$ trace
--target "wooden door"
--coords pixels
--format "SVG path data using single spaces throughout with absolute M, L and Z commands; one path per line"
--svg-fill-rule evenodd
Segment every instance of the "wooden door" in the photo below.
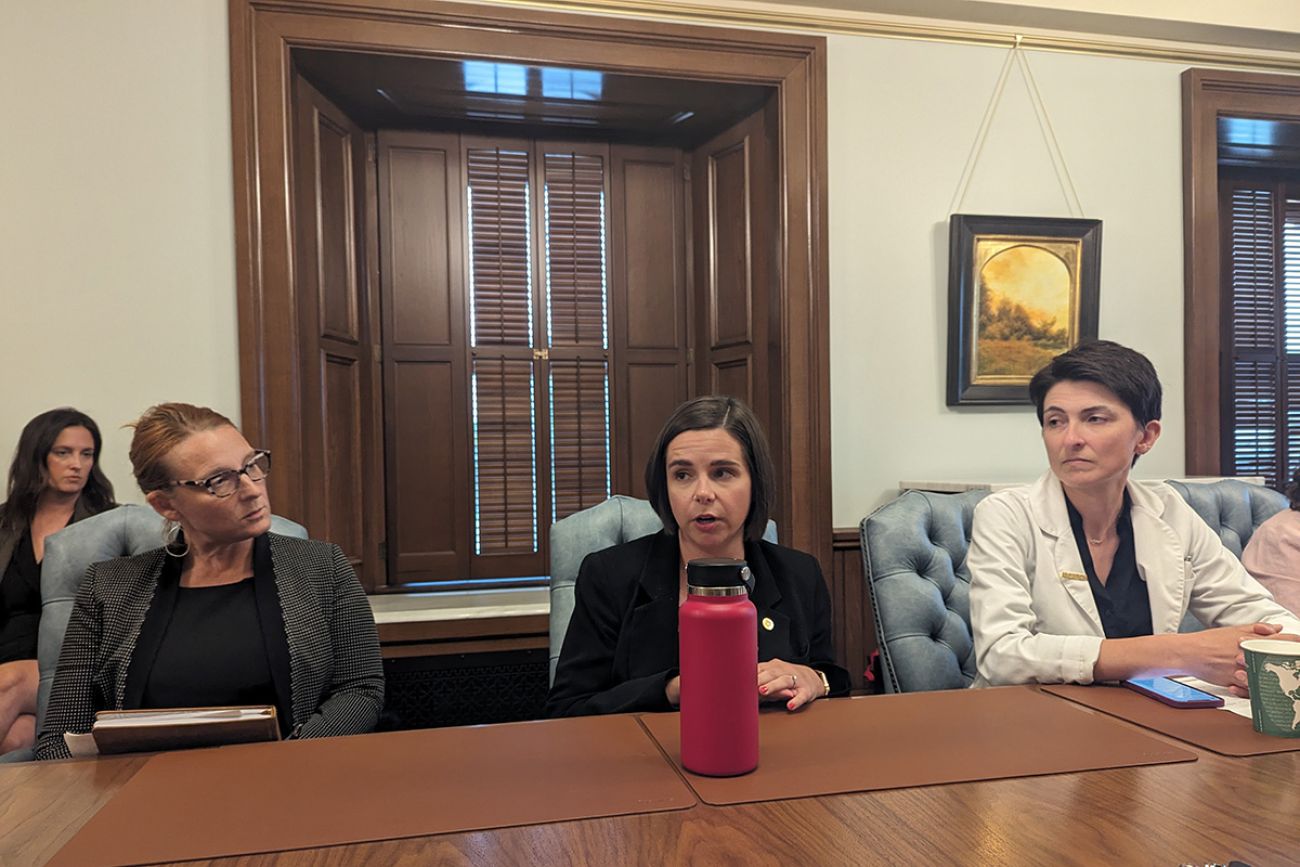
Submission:
M 339 544 L 368 590 L 385 582 L 379 550 L 382 528 L 382 486 L 378 473 L 382 462 L 375 423 L 379 386 L 374 355 L 377 326 L 373 293 L 367 268 L 366 189 L 369 161 L 366 134 L 341 111 L 303 79 L 295 79 L 294 166 L 295 274 L 301 409 L 301 454 L 297 457 L 302 495 L 302 519 L 312 536 Z
M 690 325 L 687 263 L 686 162 L 680 148 L 617 145 L 611 148 L 610 288 L 612 345 L 615 362 L 612 380 L 614 450 L 613 487 L 616 492 L 645 498 L 644 472 L 659 430 L 674 408 L 693 393 L 689 371 Z
M 388 507 L 393 517 L 387 548 L 390 584 L 462 579 L 470 573 L 469 516 L 464 506 L 470 499 L 472 455 L 468 443 L 467 389 L 463 190 L 460 136 L 446 133 L 380 131 L 378 138 L 379 161 L 378 186 L 383 312 L 384 377 Z
M 691 155 L 691 178 L 696 323 L 694 384 L 698 394 L 725 394 L 743 399 L 754 411 L 772 443 L 781 441 L 783 429 L 780 365 L 779 244 L 780 238 L 778 169 L 773 102 L 697 148 Z M 780 449 L 772 449 L 778 479 L 784 478 Z

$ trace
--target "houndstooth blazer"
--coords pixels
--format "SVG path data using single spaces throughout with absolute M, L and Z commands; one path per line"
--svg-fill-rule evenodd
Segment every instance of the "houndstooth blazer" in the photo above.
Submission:
M 277 660 L 276 641 L 266 642 L 273 675 L 284 669 L 288 678 L 276 677 L 281 715 L 290 712 L 295 737 L 317 737 L 371 732 L 379 719 L 384 693 L 382 662 L 372 612 L 353 571 L 338 546 L 268 533 L 255 542 L 255 573 L 264 633 L 278 632 L 275 616 L 281 614 L 288 659 Z M 35 752 L 37 760 L 69 757 L 63 733 L 89 731 L 97 711 L 137 706 L 147 672 L 136 649 L 162 637 L 150 608 L 157 602 L 161 610 L 174 602 L 175 582 L 162 580 L 168 559 L 162 549 L 91 565 L 86 573 L 69 622 Z

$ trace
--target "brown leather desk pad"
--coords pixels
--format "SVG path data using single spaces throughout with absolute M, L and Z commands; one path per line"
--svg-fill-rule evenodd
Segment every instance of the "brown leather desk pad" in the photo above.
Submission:
M 613 716 L 410 731 L 352 737 L 241 745 L 156 755 L 78 832 L 50 863 L 56 865 L 140 864 L 288 850 L 530 824 L 689 808 L 697 801 L 633 716 Z
M 1224 755 L 1238 757 L 1300 750 L 1300 738 L 1284 738 L 1267 736 L 1254 731 L 1251 720 L 1219 709 L 1188 709 L 1172 708 L 1124 687 L 1115 685 L 1051 685 L 1040 687 L 1043 691 L 1075 702 L 1204 749 Z
M 1188 761 L 1195 761 L 1195 754 L 1164 743 L 1105 717 L 1043 695 L 1031 686 L 915 693 L 820 701 L 793 715 L 778 709 L 760 714 L 760 754 L 758 770 L 740 777 L 714 778 L 683 774 L 700 799 L 708 804 L 722 805 L 864 791 Z M 673 761 L 681 765 L 678 714 L 646 714 L 640 720 Z

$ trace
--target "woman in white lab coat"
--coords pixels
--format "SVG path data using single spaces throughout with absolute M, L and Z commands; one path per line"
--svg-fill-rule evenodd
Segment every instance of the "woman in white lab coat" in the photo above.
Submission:
M 1130 469 L 1160 438 L 1161 385 L 1147 357 L 1111 341 L 1093 341 L 1058 356 L 1034 376 L 1030 387 L 1051 469 L 1032 485 L 1000 491 L 984 499 L 975 511 L 968 561 L 971 577 L 971 617 L 978 673 L 975 686 L 1039 682 L 1086 683 L 1183 672 L 1246 694 L 1239 642 L 1247 637 L 1279 633 L 1300 640 L 1300 620 L 1276 603 L 1183 499 L 1165 483 L 1130 481 Z M 1179 634 L 1179 624 L 1189 610 L 1207 629 Z

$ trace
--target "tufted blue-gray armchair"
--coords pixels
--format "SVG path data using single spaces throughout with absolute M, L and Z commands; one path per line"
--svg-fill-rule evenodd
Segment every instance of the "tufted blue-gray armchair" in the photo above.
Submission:
M 1226 479 L 1211 483 L 1191 483 L 1172 480 L 1168 482 L 1219 535 L 1223 544 L 1239 558 L 1255 529 L 1266 520 L 1289 506 L 1289 499 L 1281 493 L 1268 488 L 1231 479 Z
M 38 663 L 40 674 L 37 711 L 37 732 L 42 723 L 65 632 L 82 579 L 91 564 L 119 557 L 132 555 L 160 547 L 163 543 L 164 520 L 149 506 L 123 505 L 74 524 L 49 536 L 46 541 L 41 570 L 42 609 L 38 639 Z M 307 538 L 306 530 L 301 525 L 273 515 L 271 529 L 278 534 Z M 27 761 L 31 759 L 31 750 L 15 750 L 0 756 L 2 762 Z
M 975 505 L 988 494 L 984 491 L 944 494 L 909 490 L 862 521 L 860 527 L 864 574 L 872 604 L 885 692 L 905 692 L 968 687 L 976 675 L 969 611 L 970 576 L 965 563 Z M 1206 483 L 1170 482 L 1238 557 L 1258 525 L 1289 504 L 1287 498 L 1272 490 L 1232 479 Z M 1189 614 L 1182 632 L 1202 628 Z
M 616 495 L 599 504 L 564 518 L 552 525 L 550 536 L 549 678 L 552 684 L 563 641 L 574 607 L 574 587 L 580 564 L 587 554 L 662 530 L 662 523 L 648 501 L 621 495 Z
M 553 683 L 557 664 L 574 606 L 574 587 L 581 562 L 588 554 L 660 531 L 664 526 L 648 501 L 621 495 L 614 495 L 604 502 L 566 517 L 552 525 L 550 539 L 551 571 L 550 582 L 549 679 Z M 763 538 L 771 542 L 777 542 L 776 524 L 769 521 Z
M 861 521 L 860 529 L 864 574 L 870 595 L 880 649 L 884 691 L 892 693 L 969 687 L 976 673 L 970 625 L 969 593 L 970 577 L 965 565 L 974 508 L 989 492 L 978 490 L 954 495 L 909 490 Z

